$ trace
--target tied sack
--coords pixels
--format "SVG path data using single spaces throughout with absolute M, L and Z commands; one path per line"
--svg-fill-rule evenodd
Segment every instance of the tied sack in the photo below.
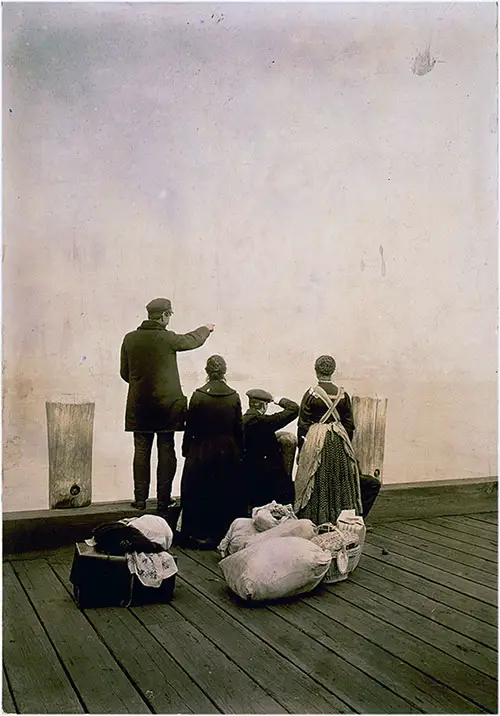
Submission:
M 291 504 L 287 505 L 282 505 L 273 500 L 272 502 L 262 506 L 253 508 L 252 513 L 252 520 L 258 532 L 262 532 L 274 527 L 289 519 L 297 519 Z
M 223 558 L 253 544 L 272 538 L 292 536 L 301 537 L 305 539 L 312 539 L 316 533 L 316 528 L 313 522 L 307 519 L 289 519 L 282 523 L 263 532 L 258 532 L 255 527 L 252 520 L 248 518 L 237 518 L 231 525 L 226 535 L 218 546 L 218 550 Z
M 263 532 L 259 532 L 255 535 L 249 537 L 245 547 L 279 537 L 300 537 L 307 540 L 312 539 L 316 534 L 316 527 L 312 521 L 308 519 L 288 519 L 277 526 Z
M 222 557 L 230 555 L 244 548 L 248 545 L 250 539 L 256 535 L 259 534 L 251 518 L 236 518 L 231 524 L 226 534 L 218 546 L 218 550 Z
M 328 570 L 332 555 L 305 538 L 289 536 L 270 539 L 252 545 L 222 560 L 219 564 L 229 588 L 243 599 L 250 601 L 265 601 L 307 593 L 316 587 Z

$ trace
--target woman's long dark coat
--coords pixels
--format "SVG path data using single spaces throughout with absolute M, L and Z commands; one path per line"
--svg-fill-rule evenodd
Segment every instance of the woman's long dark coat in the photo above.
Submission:
M 190 400 L 183 442 L 182 451 L 186 459 L 181 482 L 182 534 L 184 538 L 210 539 L 216 542 L 223 537 L 233 519 L 246 514 L 241 481 L 242 422 L 241 402 L 237 393 L 223 381 L 215 380 L 209 382 L 194 392 Z

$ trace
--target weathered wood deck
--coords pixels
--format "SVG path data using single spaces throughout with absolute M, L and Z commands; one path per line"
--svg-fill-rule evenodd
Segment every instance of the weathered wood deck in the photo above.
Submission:
M 445 517 L 377 525 L 369 534 L 360 566 L 347 582 L 317 589 L 314 594 L 284 603 L 264 606 L 245 606 L 230 595 L 217 567 L 216 553 L 177 550 L 179 571 L 173 603 L 130 608 L 89 609 L 81 613 L 74 603 L 68 579 L 73 550 L 64 548 L 51 552 L 12 556 L 4 563 L 3 600 L 3 708 L 6 713 L 398 713 L 497 713 L 497 516 L 491 512 L 465 517 Z

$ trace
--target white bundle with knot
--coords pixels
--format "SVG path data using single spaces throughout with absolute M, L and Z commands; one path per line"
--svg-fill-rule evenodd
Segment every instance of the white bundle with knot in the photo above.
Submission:
M 291 504 L 287 505 L 282 505 L 273 500 L 272 502 L 265 505 L 253 508 L 252 513 L 252 520 L 257 530 L 260 532 L 273 528 L 285 521 L 291 519 L 297 519 Z
M 299 537 L 288 536 L 258 542 L 222 560 L 219 564 L 228 585 L 232 591 L 245 600 L 266 601 L 310 592 L 321 581 L 328 570 L 332 559 L 330 552 L 322 549 L 310 540 Z

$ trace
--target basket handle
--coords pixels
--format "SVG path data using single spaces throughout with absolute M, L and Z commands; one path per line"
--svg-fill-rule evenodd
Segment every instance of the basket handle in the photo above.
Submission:
M 337 533 L 340 537 L 342 541 L 342 548 L 346 549 L 345 548 L 346 544 L 346 535 L 335 525 L 331 523 L 324 523 L 318 526 L 317 530 L 318 530 L 317 534 L 330 533 Z M 327 528 L 322 532 L 318 531 L 322 528 Z
M 326 522 L 316 527 L 316 531 L 318 535 L 319 534 L 334 532 L 338 530 L 338 528 L 334 524 L 330 522 Z

